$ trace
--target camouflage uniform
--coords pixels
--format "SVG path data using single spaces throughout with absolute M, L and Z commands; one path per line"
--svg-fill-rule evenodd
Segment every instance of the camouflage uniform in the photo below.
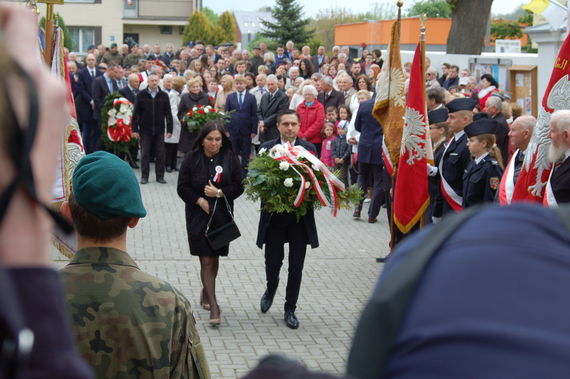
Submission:
M 141 271 L 127 253 L 111 248 L 86 248 L 78 251 L 70 262 L 61 272 L 66 292 L 66 304 L 71 317 L 78 348 L 81 354 L 93 367 L 98 378 L 210 378 L 209 370 L 196 328 L 190 304 L 184 296 L 169 284 Z

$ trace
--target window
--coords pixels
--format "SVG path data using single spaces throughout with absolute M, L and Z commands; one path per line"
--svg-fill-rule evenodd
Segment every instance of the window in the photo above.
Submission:
M 138 0 L 123 0 L 124 2 L 124 9 L 127 10 L 136 10 L 137 8 L 137 4 Z
M 67 26 L 68 29 L 71 36 L 73 42 L 73 46 L 72 51 L 77 52 L 86 52 L 88 47 L 91 45 L 95 45 L 100 39 L 101 31 L 101 27 L 81 27 Z
M 172 26 L 160 26 L 160 34 L 171 34 L 173 33 L 172 28 Z

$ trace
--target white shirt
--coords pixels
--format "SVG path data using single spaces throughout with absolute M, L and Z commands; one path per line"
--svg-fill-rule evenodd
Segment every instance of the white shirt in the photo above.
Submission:
M 456 142 L 466 133 L 463 130 L 459 132 L 454 135 L 454 139 Z
M 487 152 L 478 157 L 474 160 L 476 165 L 477 165 L 488 155 L 490 154 Z

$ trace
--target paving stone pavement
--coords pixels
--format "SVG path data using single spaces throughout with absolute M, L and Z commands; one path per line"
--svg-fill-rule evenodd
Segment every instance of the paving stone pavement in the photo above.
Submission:
M 265 289 L 265 278 L 263 252 L 255 246 L 255 241 L 259 216 L 259 205 L 246 199 L 244 195 L 237 200 L 235 207 L 236 220 L 243 236 L 231 244 L 229 257 L 221 258 L 217 287 L 218 300 L 222 311 L 222 325 L 215 329 L 208 325 L 209 312 L 198 307 L 200 288 L 198 257 L 190 256 L 185 228 L 184 205 L 176 193 L 177 173 L 166 173 L 167 185 L 153 181 L 153 167 L 151 167 L 151 181 L 141 189 L 148 214 L 128 236 L 128 250 L 142 270 L 166 280 L 183 292 L 192 303 L 201 338 L 206 349 L 213 378 L 239 378 L 255 366 L 259 358 L 269 353 L 278 352 L 302 361 L 310 368 L 339 374 L 344 372 L 352 335 L 360 313 L 383 265 L 375 263 L 375 258 L 388 254 L 389 233 L 384 208 L 377 224 L 366 223 L 366 203 L 361 221 L 352 220 L 352 211 L 342 210 L 335 219 L 328 210 L 321 210 L 316 213 L 320 247 L 314 250 L 308 249 L 299 301 L 296 313 L 300 322 L 299 330 L 291 330 L 284 325 L 283 316 L 287 261 L 281 270 L 281 283 L 272 308 L 265 315 L 259 311 L 259 300 Z M 56 266 L 64 266 L 68 259 L 54 251 L 52 255 Z

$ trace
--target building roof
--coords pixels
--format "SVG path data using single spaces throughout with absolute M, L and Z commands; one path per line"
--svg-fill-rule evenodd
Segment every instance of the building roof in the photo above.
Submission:
M 239 29 L 242 34 L 246 34 L 248 33 L 255 34 L 263 30 L 262 20 L 266 20 L 271 22 L 275 21 L 269 12 L 242 11 L 234 11 L 233 13 L 236 20 L 237 25 Z

